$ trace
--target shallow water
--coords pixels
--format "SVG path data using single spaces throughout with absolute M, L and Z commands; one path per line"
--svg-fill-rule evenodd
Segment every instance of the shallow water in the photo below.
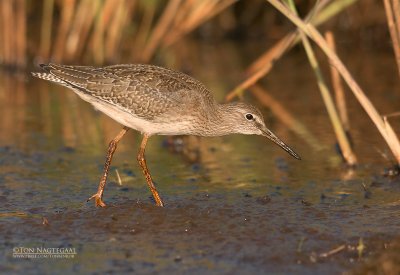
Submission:
M 299 162 L 261 136 L 229 136 L 218 138 L 186 138 L 173 141 L 166 137 L 151 137 L 146 153 L 148 164 L 156 184 L 166 204 L 165 208 L 155 207 L 136 161 L 136 155 L 141 135 L 132 131 L 122 140 L 115 155 L 104 199 L 108 207 L 97 209 L 85 200 L 96 191 L 108 142 L 117 134 L 121 127 L 64 88 L 26 76 L 17 78 L 2 74 L 0 79 L 0 229 L 2 233 L 0 269 L 7 272 L 18 272 L 28 269 L 33 273 L 42 273 L 56 270 L 68 272 L 94 272 L 99 271 L 153 273 L 159 272 L 202 273 L 258 273 L 262 272 L 337 273 L 359 267 L 371 255 L 379 254 L 384 244 L 398 236 L 400 203 L 400 180 L 381 177 L 381 172 L 391 164 L 383 159 L 378 150 L 387 151 L 384 141 L 349 91 L 348 97 L 353 139 L 360 166 L 353 171 L 345 168 L 335 150 L 335 139 L 311 71 L 303 55 L 296 51 L 280 61 L 264 83 L 265 87 L 298 119 L 306 126 L 316 139 L 315 144 L 295 134 L 278 120 L 268 109 L 263 109 L 267 125 L 303 157 Z M 376 52 L 372 55 L 369 49 L 361 49 L 356 53 L 342 53 L 343 58 L 382 114 L 398 111 L 400 99 L 396 69 L 391 52 Z M 237 83 L 245 63 L 239 57 L 252 52 L 252 45 L 242 47 L 222 44 L 218 46 L 196 45 L 199 56 L 184 56 L 175 63 L 186 61 L 192 74 L 206 83 L 219 99 Z M 74 247 L 78 254 L 72 259 L 17 259 L 12 256 L 13 247 Z M 361 237 L 366 247 L 360 258 L 357 248 Z M 328 256 L 323 254 L 346 244 L 343 250 Z M 393 127 L 398 130 L 399 120 L 393 119 Z M 118 184 L 116 169 L 121 177 L 122 185 Z M 183 142 L 184 146 L 169 145 Z M 44 216 L 49 224 L 43 224 Z

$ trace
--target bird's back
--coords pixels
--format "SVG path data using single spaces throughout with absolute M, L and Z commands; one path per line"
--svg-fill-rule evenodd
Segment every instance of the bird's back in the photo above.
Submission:
M 88 101 L 91 97 L 115 106 L 138 116 L 152 119 L 156 115 L 162 114 L 172 108 L 179 108 L 182 101 L 196 100 L 197 98 L 201 98 L 207 101 L 213 101 L 212 95 L 209 91 L 202 83 L 191 77 L 183 73 L 160 67 L 151 65 L 133 64 L 128 64 L 116 65 L 98 68 L 89 66 L 75 66 L 52 64 L 44 64 L 40 66 L 48 72 L 46 73 L 33 73 L 34 76 L 57 83 L 64 86 L 71 88 L 83 98 Z

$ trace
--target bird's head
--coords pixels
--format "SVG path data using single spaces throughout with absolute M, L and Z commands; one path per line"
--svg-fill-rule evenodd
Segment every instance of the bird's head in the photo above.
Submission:
M 255 107 L 249 104 L 241 102 L 235 102 L 233 103 L 225 104 L 225 111 L 228 112 L 227 116 L 230 117 L 230 123 L 232 127 L 231 131 L 234 133 L 237 133 L 249 135 L 260 135 L 266 137 L 271 140 L 295 158 L 301 160 L 300 156 L 296 153 L 280 139 L 272 132 L 266 127 L 263 117 L 260 111 Z

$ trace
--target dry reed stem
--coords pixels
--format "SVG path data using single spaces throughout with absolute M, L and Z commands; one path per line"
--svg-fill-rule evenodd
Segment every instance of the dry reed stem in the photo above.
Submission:
M 391 113 L 383 116 L 384 118 L 387 117 L 385 118 L 394 117 L 400 116 L 400 112 L 393 112 L 395 113 Z
M 6 213 L 2 212 L 4 213 L 0 213 L 0 218 L 9 217 L 28 217 L 28 214 L 23 212 L 4 212 Z M 4 0 L 6 1 L 8 0 Z
M 17 0 L 16 3 L 16 17 L 15 15 L 16 20 L 15 29 L 16 35 L 15 33 L 16 41 L 16 65 L 20 68 L 24 68 L 26 65 L 26 4 L 25 0 Z
M 264 76 L 269 73 L 273 66 L 273 63 L 277 60 L 291 47 L 300 40 L 297 30 L 296 30 L 289 33 L 271 48 L 269 49 L 248 67 L 245 74 L 250 76 L 226 95 L 226 100 L 229 101 L 241 94 L 243 90 L 251 86 Z M 326 6 L 331 2 L 328 0 L 320 2 L 309 13 L 306 17 L 306 21 L 310 20 L 312 22 L 316 25 L 321 24 L 358 0 L 338 0 L 333 4 Z
M 96 20 L 99 16 L 100 11 L 102 2 L 98 1 L 93 2 L 89 1 L 92 3 L 88 3 L 85 7 L 85 9 L 87 16 L 84 15 L 84 13 L 81 14 L 83 17 L 81 28 L 79 29 L 80 33 L 80 37 L 79 37 L 75 53 L 75 58 L 79 58 L 84 52 L 85 48 L 88 48 L 89 40 L 89 35 L 91 34 L 91 30 L 95 28 L 96 27 L 95 23 L 98 21 Z M 100 27 L 100 31 L 101 33 L 101 29 Z
M 51 40 L 53 16 L 54 4 L 54 0 L 45 0 L 43 3 L 42 26 L 41 24 L 41 28 L 40 43 L 39 49 L 40 55 L 44 60 L 48 60 L 50 56 L 51 44 Z
M 297 30 L 295 30 L 290 32 L 283 38 L 277 42 L 274 46 L 269 49 L 252 63 L 246 70 L 246 75 L 250 75 L 254 73 L 258 70 L 262 68 L 266 63 L 271 62 L 280 58 L 282 54 L 279 51 L 283 53 L 290 48 L 297 44 L 300 40 L 299 34 Z M 325 20 L 318 20 L 320 16 L 326 13 L 324 9 L 329 2 L 330 4 L 330 0 L 324 0 L 326 1 L 321 1 L 315 5 L 313 9 L 307 14 L 305 21 L 307 22 L 311 20 L 310 22 L 319 21 L 318 25 L 324 22 L 329 18 L 325 16 Z M 292 40 L 291 44 L 286 44 L 284 40 Z M 277 54 L 275 52 L 278 50 Z M 335 14 L 331 15 L 334 16 Z
M 287 48 L 291 45 L 297 35 L 294 32 L 291 36 L 287 36 L 276 45 L 272 50 L 273 54 L 269 55 L 269 59 L 267 63 L 257 71 L 251 75 L 226 95 L 225 100 L 230 102 L 234 98 L 239 95 L 247 88 L 253 85 L 260 79 L 264 77 L 272 68 L 275 60 L 280 58 L 285 52 Z
M 384 4 L 386 13 L 387 21 L 389 30 L 393 45 L 396 61 L 398 68 L 398 72 L 400 77 L 400 30 L 399 28 L 400 24 L 399 22 L 400 18 L 399 14 L 400 12 L 398 9 L 399 7 L 398 0 L 396 4 L 394 0 L 384 0 Z M 395 9 L 397 6 L 397 10 Z M 397 22 L 396 24 L 396 20 L 397 18 Z
M 179 25 L 190 15 L 192 8 L 193 10 L 194 4 L 197 0 L 186 0 L 185 2 L 184 0 L 177 12 L 172 26 L 173 29 L 178 30 L 179 28 L 183 28 L 183 26 Z
M 246 75 L 251 75 L 255 73 L 261 69 L 267 64 L 272 62 L 281 58 L 284 53 L 295 44 L 295 40 L 299 38 L 297 30 L 291 32 L 284 37 L 276 43 L 263 54 L 254 61 L 246 70 Z
M 149 36 L 151 31 L 151 27 L 154 19 L 156 10 L 154 5 L 148 5 L 146 6 L 145 7 L 144 14 L 141 20 L 137 31 L 135 37 L 135 41 L 132 46 L 133 50 L 133 55 L 134 59 L 139 59 L 139 58 L 142 53 L 142 49 L 145 48 L 146 42 Z
M 362 106 L 376 126 L 378 130 L 384 138 L 396 159 L 397 164 L 400 164 L 400 143 L 396 135 L 389 129 L 387 129 L 383 120 L 371 102 L 351 75 L 340 59 L 337 56 L 328 45 L 320 33 L 316 30 L 314 26 L 305 23 L 277 0 L 266 0 L 283 14 L 313 40 L 329 58 L 332 65 L 336 67 Z
M 330 66 L 332 85 L 335 92 L 335 98 L 337 109 L 338 107 L 339 116 L 345 130 L 348 131 L 350 130 L 350 125 L 347 111 L 346 100 L 342 83 L 339 72 L 337 70 L 334 66 Z M 328 44 L 331 49 L 335 52 L 336 52 L 336 48 L 334 34 L 330 31 L 329 31 L 325 33 L 325 37 Z
M 180 35 L 186 34 L 201 24 L 215 15 L 219 13 L 234 2 L 234 1 L 230 0 L 226 0 L 218 1 L 209 0 L 204 2 L 207 4 L 202 7 L 198 6 L 194 13 L 190 16 L 188 21 L 186 21 L 185 27 L 183 31 Z
M 117 48 L 120 43 L 123 31 L 123 28 L 127 25 L 128 19 L 132 13 L 135 7 L 137 2 L 128 0 L 128 2 L 126 1 L 118 1 L 118 4 L 108 30 L 105 43 L 105 48 L 106 52 L 105 53 L 107 62 L 113 62 L 118 51 Z
M 145 48 L 145 54 L 141 56 L 144 61 L 149 60 L 159 46 L 167 47 L 178 40 L 184 35 L 191 31 L 210 18 L 219 13 L 234 2 L 236 0 L 221 0 L 223 1 L 207 0 L 200 1 L 192 0 L 187 1 L 184 1 L 178 4 L 179 8 L 176 8 L 174 12 L 170 12 L 167 7 L 159 21 L 160 22 L 154 29 L 153 34 Z M 168 17 L 168 24 L 162 21 L 164 16 Z
M 164 46 L 169 46 L 174 43 L 179 39 L 186 34 L 190 32 L 206 21 L 210 19 L 224 10 L 235 2 L 237 0 L 222 0 L 218 1 L 212 0 L 204 0 L 200 1 L 200 5 L 192 4 L 192 8 L 194 6 L 196 7 L 190 9 L 191 11 L 188 16 L 184 17 L 185 18 L 182 22 L 175 21 L 176 28 L 173 33 L 165 37 L 164 42 Z M 183 18 L 181 15 L 179 18 Z
M 169 45 L 169 41 L 173 40 L 182 33 L 185 28 L 187 28 L 187 23 L 193 15 L 194 11 L 200 6 L 204 5 L 208 0 L 200 2 L 200 5 L 198 0 L 186 0 L 188 1 L 183 1 L 178 10 L 177 11 L 176 16 L 175 16 L 171 26 L 171 30 L 173 30 L 173 32 L 171 31 L 167 33 L 163 40 L 165 40 L 163 42 L 165 46 Z
M 94 18 L 97 12 L 100 2 L 101 1 L 81 0 L 77 7 L 70 31 L 66 43 L 66 53 L 65 57 L 67 60 L 71 60 L 75 59 L 81 55 L 84 47 L 86 43 L 89 32 L 91 27 L 94 22 Z
M 301 29 L 299 29 L 302 42 L 310 64 L 314 72 L 317 79 L 317 83 L 321 93 L 322 98 L 326 108 L 337 138 L 339 146 L 341 149 L 343 157 L 347 164 L 351 166 L 355 165 L 357 163 L 357 159 L 351 148 L 350 143 L 348 139 L 338 114 L 335 107 L 331 94 L 327 86 L 318 62 L 311 45 L 307 37 Z M 294 14 L 298 17 L 295 5 L 293 0 L 288 0 L 289 5 Z
M 4 35 L 4 30 L 6 26 L 4 21 L 3 23 L 4 16 L 3 15 L 3 5 L 5 4 L 5 0 L 0 3 L 0 42 L 0 64 L 1 66 L 4 62 L 4 48 L 6 41 Z
M 109 22 L 104 43 L 105 55 L 106 62 L 111 62 L 114 57 L 117 53 L 118 49 L 117 50 L 117 45 L 119 44 L 123 29 L 126 18 L 128 11 L 124 12 L 124 6 L 128 4 L 123 0 L 117 2 L 114 8 L 114 12 L 112 17 Z M 133 5 L 137 1 L 132 1 Z
M 118 171 L 118 169 L 115 169 L 116 174 L 117 178 L 118 185 L 122 186 L 122 181 L 120 175 Z
M 399 37 L 400 35 L 400 0 L 392 0 L 393 8 L 394 20 L 395 18 L 397 33 Z M 400 40 L 400 37 L 399 38 Z
M 105 51 L 107 50 L 105 46 L 106 40 L 106 35 L 110 28 L 110 23 L 113 18 L 121 19 L 121 15 L 115 14 L 120 10 L 119 6 L 125 3 L 123 0 L 106 0 L 103 4 L 103 6 L 99 8 L 99 13 L 95 20 L 95 24 L 91 39 L 91 48 L 92 48 L 91 52 L 93 56 L 95 63 L 99 64 L 103 64 L 105 59 Z
M 318 139 L 308 130 L 306 126 L 293 116 L 281 103 L 271 96 L 271 94 L 265 89 L 259 85 L 255 84 L 250 89 L 253 96 L 255 96 L 260 103 L 271 110 L 278 119 L 283 123 L 290 129 L 297 134 L 312 148 L 317 151 L 324 149 L 323 145 L 321 145 Z
M 340 245 L 340 246 L 327 252 L 323 253 L 322 253 L 318 256 L 324 258 L 331 256 L 340 252 L 346 248 L 346 245 Z
M 12 25 L 13 19 L 13 17 L 12 12 L 13 14 L 12 0 L 3 0 L 5 1 L 1 1 L 1 6 L 2 4 L 1 11 L 2 13 L 0 17 L 1 17 L 3 29 L 3 48 L 3 52 L 2 63 L 6 65 L 14 64 L 13 63 L 13 53 L 12 55 L 13 47 L 13 38 L 10 25 Z
M 175 14 L 179 7 L 181 0 L 170 0 L 167 5 L 152 32 L 149 39 L 147 44 L 143 52 L 141 57 L 143 61 L 147 61 L 151 59 L 159 44 L 164 35 L 165 35 L 174 19 Z
M 77 49 L 80 37 L 79 31 L 81 30 L 82 26 L 83 14 L 87 13 L 84 9 L 88 2 L 87 1 L 89 0 L 80 0 L 82 1 L 78 1 L 77 5 L 73 13 L 73 17 L 71 21 L 71 24 L 69 28 L 68 35 L 66 39 L 64 60 L 71 60 L 73 59 Z
M 207 0 L 202 0 L 204 1 L 199 1 L 195 4 L 191 10 L 191 12 L 180 29 L 180 33 L 186 32 L 187 30 L 191 29 L 198 24 L 198 22 L 202 20 L 202 18 L 206 18 L 209 13 L 212 12 L 213 8 L 219 3 L 217 1 Z
M 105 38 L 106 26 L 108 26 L 111 18 L 115 10 L 115 5 L 118 4 L 115 0 L 105 0 L 102 6 L 99 7 L 99 12 L 95 19 L 94 28 L 92 32 L 90 40 L 91 48 L 91 52 L 93 56 L 94 61 L 96 64 L 100 64 L 104 63 L 105 49 L 104 45 L 105 43 Z
M 75 8 L 76 0 L 63 0 L 61 4 L 62 5 L 61 12 L 61 20 L 59 25 L 52 55 L 52 59 L 56 62 L 60 63 L 63 59 L 65 50 L 66 41 L 69 29 L 72 24 L 72 20 L 74 13 Z
M 394 144 L 399 141 L 396 134 L 388 120 L 388 116 L 383 116 L 383 120 L 385 127 L 385 128 L 388 133 L 388 137 L 389 141 L 387 141 Z M 397 161 L 397 165 L 400 165 L 399 161 L 398 163 Z

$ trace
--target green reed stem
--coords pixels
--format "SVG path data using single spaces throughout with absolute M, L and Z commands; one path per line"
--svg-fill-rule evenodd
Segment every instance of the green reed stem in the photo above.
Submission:
M 351 148 L 350 143 L 347 137 L 343 126 L 341 122 L 333 100 L 324 78 L 320 67 L 311 45 L 306 35 L 300 29 L 300 36 L 305 50 L 309 61 L 317 79 L 317 83 L 319 88 L 330 119 L 334 129 L 340 147 L 342 151 L 343 156 L 346 162 L 350 165 L 354 165 L 357 163 L 357 159 Z M 290 7 L 294 13 L 294 14 L 298 15 L 297 12 L 296 7 L 293 0 L 287 0 Z

